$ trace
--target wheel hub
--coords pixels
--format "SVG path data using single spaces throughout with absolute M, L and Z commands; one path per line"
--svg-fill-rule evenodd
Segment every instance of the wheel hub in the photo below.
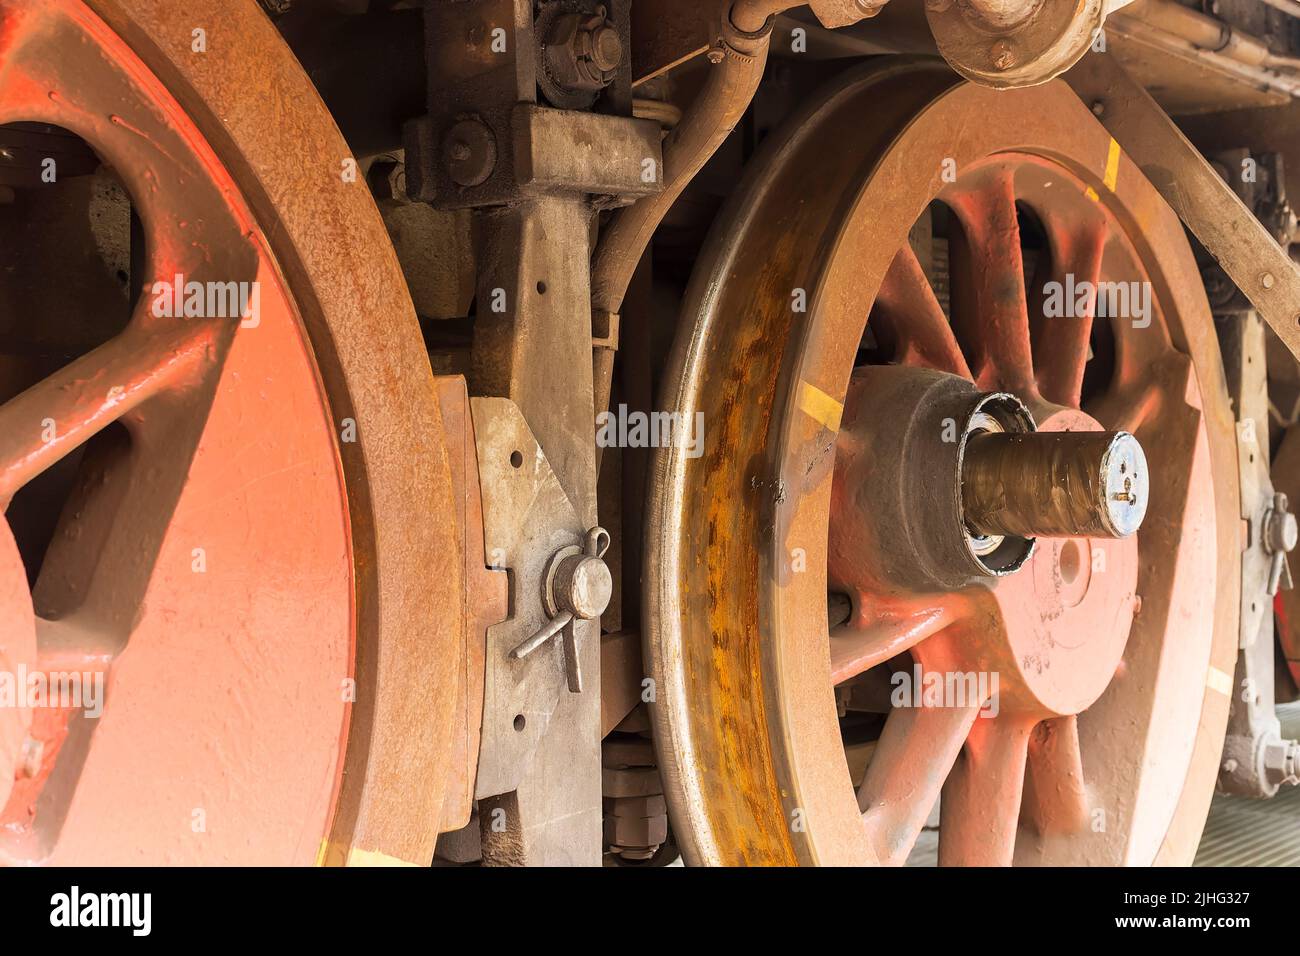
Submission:
M 912 652 L 936 671 L 998 675 L 999 709 L 1046 718 L 1080 713 L 1098 698 L 1115 674 L 1125 647 L 1136 602 L 1136 542 L 1127 539 L 1141 522 L 1146 506 L 1146 462 L 1139 442 L 1127 433 L 1108 433 L 1088 414 L 1067 408 L 1051 411 L 1041 432 L 1023 402 L 1007 393 L 982 394 L 965 378 L 908 365 L 859 368 L 851 383 L 838 445 L 828 561 L 830 587 L 849 593 L 861 620 L 885 596 L 906 602 L 932 590 L 965 591 L 965 618 L 979 624 L 954 628 Z

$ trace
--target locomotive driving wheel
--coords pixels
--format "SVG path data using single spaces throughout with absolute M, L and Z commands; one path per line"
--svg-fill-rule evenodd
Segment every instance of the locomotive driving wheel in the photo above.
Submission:
M 362 176 L 305 75 L 254 1 L 4 0 L 0 4 L 0 133 L 30 148 L 0 153 L 13 174 L 29 159 L 37 174 L 10 190 L 0 210 L 11 245 L 61 246 L 55 269 L 6 272 L 0 360 L 0 571 L 0 669 L 67 692 L 62 699 L 23 697 L 0 713 L 0 861 L 22 864 L 428 862 L 436 835 L 461 618 L 460 568 L 448 464 L 433 381 L 403 277 Z M 85 250 L 112 193 L 131 197 L 137 236 L 114 278 L 79 272 Z M 96 202 L 72 238 L 51 244 L 40 232 L 56 195 L 65 205 L 78 177 L 97 169 Z M 292 154 L 278 134 L 294 130 Z
M 664 393 L 668 411 L 703 417 L 703 454 L 661 450 L 652 480 L 645 605 L 656 744 L 677 837 L 690 864 L 902 864 L 937 806 L 940 864 L 1190 862 L 1207 812 L 1228 713 L 1237 614 L 1238 494 L 1232 420 L 1211 318 L 1179 220 L 1063 83 L 996 94 L 923 63 L 893 63 L 851 71 L 770 139 L 713 230 L 690 287 Z

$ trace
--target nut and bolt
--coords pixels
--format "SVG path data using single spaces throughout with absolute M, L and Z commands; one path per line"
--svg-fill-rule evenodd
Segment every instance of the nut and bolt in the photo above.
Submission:
M 1295 516 L 1289 512 L 1289 502 L 1286 494 L 1276 493 L 1263 519 L 1261 541 L 1265 552 L 1271 556 L 1271 560 L 1267 591 L 1268 595 L 1275 595 L 1280 590 L 1292 590 L 1293 583 L 1286 555 L 1295 549 L 1300 533 Z
M 1005 40 L 999 40 L 990 47 L 990 56 L 993 67 L 1001 71 L 1009 70 L 1017 64 L 1018 60 L 1017 54 L 1009 41 Z
M 453 182 L 463 187 L 479 186 L 490 177 L 496 166 L 497 152 L 495 138 L 489 128 L 478 118 L 460 120 L 448 130 L 444 138 L 443 156 L 448 175 Z
M 1273 739 L 1265 743 L 1263 754 L 1263 772 L 1265 780 L 1271 787 L 1285 783 L 1295 784 L 1300 781 L 1297 771 L 1298 758 L 1300 758 L 1300 743 L 1294 740 Z
M 592 620 L 600 616 L 609 605 L 613 589 L 612 575 L 602 558 L 584 554 L 568 555 L 561 560 L 555 572 L 552 584 L 554 599 L 559 608 L 571 612 L 578 620 Z
M 543 46 L 543 57 L 547 75 L 561 89 L 569 93 L 597 93 L 611 83 L 625 57 L 623 41 L 616 26 L 609 20 L 604 7 L 598 7 L 592 14 L 568 13 L 556 17 L 546 30 Z
M 617 30 L 607 21 L 597 26 L 589 35 L 590 58 L 593 65 L 598 69 L 606 73 L 616 70 L 623 60 L 623 46 Z
M 543 626 L 510 652 L 510 659 L 523 660 L 556 636 L 560 637 L 569 690 L 574 693 L 582 692 L 582 680 L 574 627 L 577 621 L 593 620 L 605 611 L 612 596 L 613 585 L 612 576 L 603 558 L 609 547 L 611 537 L 603 528 L 595 527 L 587 532 L 582 546 L 569 546 L 561 549 L 552 556 L 543 576 L 542 589 L 543 606 L 549 618 Z

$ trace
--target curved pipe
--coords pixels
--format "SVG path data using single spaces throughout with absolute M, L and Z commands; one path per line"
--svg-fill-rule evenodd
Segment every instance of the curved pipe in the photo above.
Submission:
M 618 314 L 632 276 L 659 223 L 681 193 L 736 126 L 753 99 L 765 67 L 774 14 L 801 4 L 788 0 L 738 0 L 723 10 L 721 59 L 711 68 L 707 82 L 679 125 L 670 134 L 664 144 L 664 190 L 617 212 L 602 232 L 595 251 L 592 270 L 592 302 L 594 311 Z M 752 26 L 757 21 L 758 29 L 743 29 L 742 24 Z

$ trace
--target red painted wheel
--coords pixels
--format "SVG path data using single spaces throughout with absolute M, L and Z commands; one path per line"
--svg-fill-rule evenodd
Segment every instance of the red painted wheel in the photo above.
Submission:
M 38 159 L 49 136 L 79 137 L 132 198 L 144 243 L 126 289 L 108 289 L 88 347 L 63 356 L 21 347 L 23 326 L 6 325 L 0 411 L 0 497 L 22 544 L 0 523 L 0 668 L 59 687 L 58 673 L 82 675 L 82 698 L 0 709 L 0 858 L 12 863 L 310 863 L 317 860 L 428 862 L 436 836 L 460 621 L 459 570 L 449 474 L 431 374 L 399 268 L 363 183 L 345 174 L 349 154 L 305 77 L 253 1 L 171 4 L 138 0 L 5 0 L 0 3 L 0 121 L 28 136 Z M 57 173 L 14 192 L 11 222 L 64 188 Z M 169 315 L 171 285 L 200 296 L 177 316 Z M 25 277 L 9 276 L 8 304 L 29 301 Z M 125 324 L 109 319 L 119 300 L 136 302 Z M 48 543 L 29 528 L 49 521 Z M 103 681 L 107 697 L 86 695 Z
M 850 73 L 770 141 L 715 229 L 693 280 L 665 394 L 670 411 L 704 415 L 705 454 L 660 453 L 653 484 L 646 630 L 656 687 L 655 733 L 675 828 L 688 863 L 903 863 L 938 804 L 939 862 L 948 864 L 1190 862 L 1209 804 L 1228 710 L 1237 606 L 1237 488 L 1232 425 L 1211 318 L 1180 223 L 1065 85 L 999 93 L 960 83 L 928 65 L 894 64 Z M 1039 536 L 1031 556 L 977 538 L 960 513 L 966 414 L 1019 415 L 1015 401 L 1019 399 L 1044 431 L 1128 430 L 1145 448 L 1152 480 L 1147 520 L 1133 538 Z M 1089 282 L 1151 290 L 1151 306 L 1093 318 L 1094 298 L 1058 317 L 1042 296 Z M 1058 477 L 1035 473 L 997 493 L 1037 508 L 1071 492 Z M 963 700 L 950 699 L 971 677 L 999 684 L 978 684 Z M 942 681 L 931 698 L 926 672 Z

